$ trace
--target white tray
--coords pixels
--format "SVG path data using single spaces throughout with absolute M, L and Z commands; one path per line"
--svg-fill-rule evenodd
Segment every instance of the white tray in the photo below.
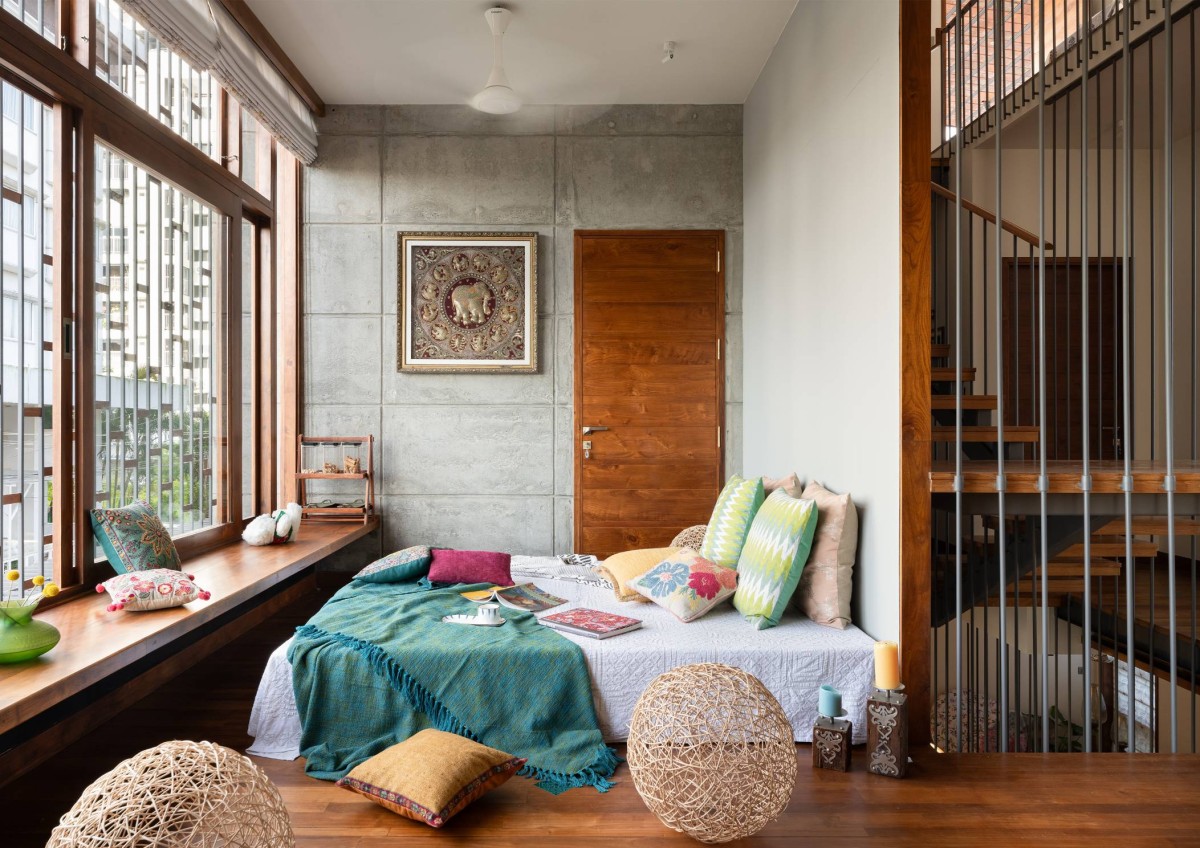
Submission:
M 444 616 L 441 620 L 445 623 L 468 625 L 490 627 L 500 626 L 506 623 L 506 619 L 502 617 L 497 618 L 495 621 L 489 622 L 482 619 L 475 615 L 456 614 Z

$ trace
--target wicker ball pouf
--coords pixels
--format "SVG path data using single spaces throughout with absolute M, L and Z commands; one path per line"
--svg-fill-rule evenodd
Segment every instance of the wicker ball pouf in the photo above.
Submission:
M 739 669 L 712 662 L 679 667 L 656 678 L 641 695 L 634 709 L 627 747 L 627 759 L 635 787 L 650 810 L 666 825 L 705 843 L 724 842 L 754 834 L 785 810 L 792 793 L 798 768 L 792 726 L 776 699 L 757 678 Z
M 702 524 L 689 527 L 681 531 L 676 536 L 671 543 L 670 547 L 687 547 L 699 551 L 703 544 L 704 538 L 706 534 L 707 526 Z
M 140 753 L 121 763 L 90 785 L 52 833 L 46 848 L 76 848 L 87 845 L 121 848 L 137 846 L 161 846 L 167 848 L 287 848 L 295 845 L 290 819 L 277 789 L 257 766 L 236 751 L 207 742 L 170 741 Z

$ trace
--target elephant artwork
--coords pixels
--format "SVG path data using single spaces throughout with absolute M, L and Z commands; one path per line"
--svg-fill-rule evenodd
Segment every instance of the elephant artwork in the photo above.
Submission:
M 477 326 L 485 322 L 491 313 L 491 292 L 488 286 L 479 280 L 468 283 L 464 283 L 455 287 L 450 294 L 450 298 L 453 311 L 452 320 L 461 326 Z

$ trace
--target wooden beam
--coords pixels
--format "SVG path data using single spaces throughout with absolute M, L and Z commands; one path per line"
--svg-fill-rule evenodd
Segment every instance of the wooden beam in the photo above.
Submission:
M 930 695 L 930 641 L 931 565 L 929 471 L 931 456 L 931 193 L 929 189 L 929 157 L 931 114 L 931 76 L 928 46 L 932 16 L 931 0 L 900 0 L 900 41 L 901 345 L 900 618 L 901 677 L 908 693 L 913 745 L 919 746 L 927 742 Z
M 253 12 L 244 0 L 220 0 L 223 6 L 254 42 L 277 70 L 316 116 L 320 117 L 325 115 L 325 104 L 320 96 Z

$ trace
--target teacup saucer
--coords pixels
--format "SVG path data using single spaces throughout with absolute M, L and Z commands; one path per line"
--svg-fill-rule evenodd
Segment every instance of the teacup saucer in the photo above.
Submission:
M 506 623 L 506 618 L 500 617 L 492 621 L 486 621 L 476 615 L 455 614 L 442 617 L 443 623 L 461 624 L 477 626 L 492 627 L 500 626 Z

